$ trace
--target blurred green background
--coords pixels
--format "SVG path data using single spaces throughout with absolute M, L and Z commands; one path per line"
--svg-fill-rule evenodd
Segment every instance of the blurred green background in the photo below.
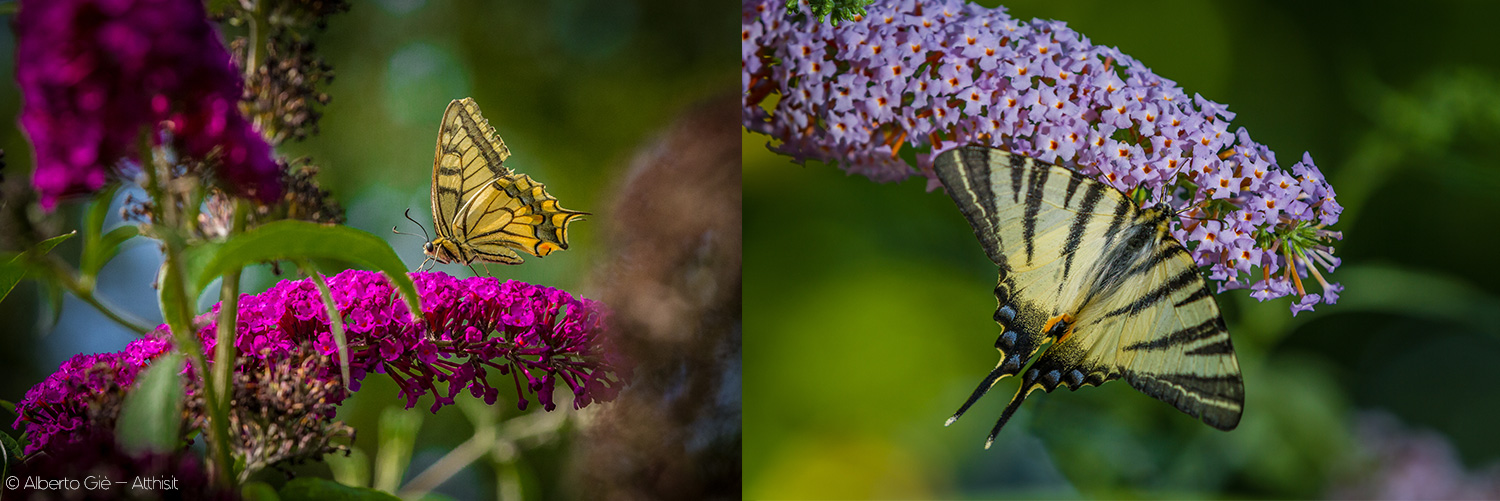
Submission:
M 1347 286 L 1340 303 L 1292 318 L 1286 299 L 1259 304 L 1241 290 L 1219 295 L 1243 370 L 1247 395 L 1245 419 L 1232 433 L 1219 432 L 1119 382 L 1080 391 L 1033 395 L 987 452 L 982 442 L 1018 383 L 1009 378 L 950 428 L 941 426 L 996 362 L 993 284 L 997 274 L 949 197 L 925 190 L 922 178 L 883 186 L 814 162 L 802 167 L 766 150 L 767 137 L 745 132 L 745 481 L 749 498 L 1091 497 L 1256 498 L 1496 498 L 1500 393 L 1491 383 L 1500 348 L 1500 270 L 1492 265 L 1500 236 L 1500 57 L 1492 24 L 1500 8 L 1489 2 L 1323 4 L 1319 2 L 1023 2 L 1007 3 L 1013 17 L 1061 19 L 1097 44 L 1117 46 L 1163 76 L 1238 113 L 1232 125 L 1245 127 L 1288 166 L 1309 151 L 1347 209 L 1337 227 L 1346 237 L 1335 245 L 1345 264 L 1331 277 Z
M 351 11 L 330 18 L 327 31 L 316 36 L 318 53 L 333 65 L 337 78 L 323 89 L 333 97 L 321 122 L 321 135 L 281 148 L 286 157 L 307 156 L 322 169 L 317 179 L 347 210 L 348 225 L 385 237 L 413 270 L 423 260 L 420 238 L 391 234 L 392 225 L 420 234 L 401 214 L 407 209 L 430 230 L 429 187 L 438 123 L 449 100 L 472 96 L 514 154 L 507 165 L 542 182 L 568 208 L 595 213 L 571 228 L 571 249 L 517 266 L 489 265 L 492 275 L 561 288 L 587 296 L 597 296 L 590 276 L 609 251 L 600 246 L 614 192 L 637 149 L 649 145 L 680 114 L 701 100 L 730 93 L 735 86 L 734 55 L 735 7 L 729 3 L 643 0 L 563 0 L 548 2 L 379 0 L 354 2 Z M 43 290 L 25 281 L 0 307 L 0 399 L 15 401 L 74 353 L 118 351 L 135 336 L 74 298 L 65 296 L 55 324 Z M 152 283 L 161 259 L 155 245 L 139 238 L 103 270 L 100 295 L 152 324 L 160 322 Z M 0 114 L 8 125 L 0 128 L 0 147 L 6 151 L 6 182 L 29 184 L 30 146 L 15 125 L 21 101 L 14 74 L 15 43 L 10 18 L 0 25 Z M 569 486 L 558 485 L 569 460 L 571 434 L 529 442 L 512 472 L 527 496 L 567 496 Z M 427 398 L 406 414 L 424 415 L 407 479 L 468 438 L 473 429 L 460 406 L 450 406 L 432 416 Z M 381 411 L 404 403 L 387 377 L 371 374 L 364 389 L 343 406 L 340 417 L 358 430 L 355 446 L 374 458 Z M 482 462 L 462 471 L 438 491 L 462 499 L 496 497 L 495 473 Z M 247 269 L 242 290 L 258 293 L 280 279 L 263 266 Z M 79 206 L 66 204 L 49 221 L 61 233 L 78 226 Z M 514 396 L 503 395 L 496 408 L 507 418 L 516 416 Z M 458 276 L 470 275 L 469 267 L 445 264 L 436 269 Z M 76 262 L 77 238 L 56 251 Z M 0 430 L 9 433 L 14 416 L 0 410 Z M 217 300 L 216 295 L 199 301 L 205 309 Z M 111 215 L 106 228 L 121 223 Z

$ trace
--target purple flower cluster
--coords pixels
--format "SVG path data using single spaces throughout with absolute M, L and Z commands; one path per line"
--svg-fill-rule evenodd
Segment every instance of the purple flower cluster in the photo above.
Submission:
M 165 336 L 155 336 L 132 341 L 123 352 L 97 354 L 79 354 L 64 362 L 58 371 L 30 389 L 16 407 L 17 418 L 11 427 L 18 429 L 25 423 L 28 440 L 24 453 L 28 455 L 57 445 L 76 442 L 91 435 L 94 431 L 87 419 L 86 408 L 95 395 L 131 386 L 142 369 L 152 360 L 168 351 L 171 345 Z
M 500 391 L 485 378 L 491 369 L 512 378 L 522 410 L 530 404 L 525 395 L 533 391 L 546 410 L 554 410 L 553 385 L 560 379 L 573 390 L 575 409 L 593 402 L 613 400 L 626 376 L 604 337 L 606 309 L 598 302 L 573 296 L 566 291 L 509 280 L 503 283 L 492 277 L 455 278 L 440 272 L 411 273 L 424 307 L 422 322 L 413 324 L 405 304 L 382 274 L 351 269 L 328 279 L 328 285 L 345 323 L 353 390 L 368 372 L 387 372 L 401 387 L 409 409 L 429 391 L 434 397 L 433 412 L 447 404 L 463 389 L 493 405 Z M 240 298 L 236 346 L 242 355 L 252 359 L 273 359 L 309 343 L 321 354 L 333 357 L 337 350 L 318 288 L 311 280 L 283 281 L 262 294 Z M 215 324 L 209 324 L 200 333 L 211 351 Z M 328 365 L 326 377 L 339 378 L 337 364 Z M 438 390 L 437 382 L 446 382 L 447 390 Z
M 279 171 L 266 142 L 237 109 L 241 91 L 238 72 L 199 0 L 24 0 L 16 19 L 17 59 L 16 74 L 24 99 L 20 122 L 34 144 L 37 164 L 33 179 L 44 207 L 53 207 L 59 197 L 98 190 L 122 159 L 139 159 L 148 152 L 136 151 L 142 126 L 150 127 L 153 138 L 161 139 L 157 126 L 165 123 L 172 144 L 188 156 L 203 158 L 217 152 L 220 177 L 235 192 L 267 198 L 279 195 Z
M 352 391 L 369 372 L 386 373 L 400 386 L 408 409 L 429 392 L 434 396 L 433 412 L 451 403 L 463 389 L 493 405 L 500 391 L 487 380 L 491 369 L 511 378 L 518 397 L 518 408 L 526 409 L 531 394 L 549 411 L 555 409 L 554 386 L 560 380 L 574 392 L 573 408 L 613 400 L 629 376 L 629 369 L 610 348 L 604 335 L 607 310 L 602 304 L 552 288 L 486 277 L 458 279 L 439 272 L 411 273 L 423 305 L 423 320 L 414 323 L 405 304 L 382 274 L 351 269 L 328 279 L 328 285 L 345 324 L 349 351 Z M 164 325 L 151 337 L 132 342 L 123 353 L 76 356 L 45 381 L 32 388 L 17 406 L 16 428 L 24 423 L 31 439 L 27 453 L 81 438 L 87 430 L 82 403 L 114 382 L 127 388 L 148 361 L 166 351 L 169 337 Z M 310 348 L 329 358 L 318 378 L 340 379 L 335 344 L 319 290 L 311 279 L 281 282 L 263 293 L 240 297 L 236 345 L 243 360 L 237 371 L 263 370 Z M 216 325 L 210 322 L 198 332 L 207 353 L 213 354 Z M 217 305 L 214 313 L 200 318 L 217 318 Z
M 742 77 L 745 127 L 781 141 L 774 149 L 797 159 L 831 162 L 880 182 L 901 180 L 913 174 L 927 175 L 929 190 L 938 186 L 931 161 L 941 151 L 968 144 L 983 144 L 1074 168 L 1127 193 L 1158 202 L 1180 215 L 1173 234 L 1191 248 L 1194 257 L 1224 289 L 1253 288 L 1252 296 L 1262 301 L 1296 293 L 1293 313 L 1336 301 L 1341 286 L 1324 280 L 1318 266 L 1331 270 L 1340 265 L 1327 242 L 1342 235 L 1323 229 L 1336 222 L 1341 211 L 1331 188 L 1308 154 L 1288 169 L 1280 168 L 1272 151 L 1228 124 L 1235 114 L 1197 94 L 1190 96 L 1116 48 L 1096 46 L 1060 21 L 1018 22 L 1001 8 L 989 9 L 955 0 L 905 0 L 872 4 L 866 16 L 832 26 L 788 11 L 780 0 L 745 0 L 742 17 Z M 1307 293 L 1301 278 L 1310 275 L 1322 284 L 1323 294 Z M 903 145 L 915 151 L 917 170 L 899 156 Z M 763 104 L 771 94 L 779 94 L 773 105 Z

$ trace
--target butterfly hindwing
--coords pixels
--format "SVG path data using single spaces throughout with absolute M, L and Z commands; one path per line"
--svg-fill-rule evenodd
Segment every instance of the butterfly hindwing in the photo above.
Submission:
M 1000 268 L 995 319 L 1003 329 L 997 344 L 1002 360 L 949 422 L 959 416 L 1001 378 L 1017 374 L 1043 344 L 1052 343 L 1023 374 L 1021 387 L 989 436 L 991 441 L 1030 391 L 1098 385 L 1123 376 L 1134 387 L 1220 429 L 1232 429 L 1238 422 L 1244 397 L 1240 373 L 1219 310 L 1189 254 L 1170 234 L 1163 212 L 1139 209 L 1118 190 L 1070 170 L 999 150 L 971 146 L 944 153 L 934 162 L 937 174 L 970 223 L 987 254 Z
M 567 248 L 566 228 L 568 223 L 585 214 L 561 208 L 554 197 L 545 192 L 544 186 L 524 174 L 511 174 L 495 180 L 476 193 L 474 201 L 467 203 L 460 213 L 458 233 L 478 252 L 486 256 L 510 256 L 519 263 L 520 257 L 508 249 L 517 249 L 543 258 L 553 251 Z

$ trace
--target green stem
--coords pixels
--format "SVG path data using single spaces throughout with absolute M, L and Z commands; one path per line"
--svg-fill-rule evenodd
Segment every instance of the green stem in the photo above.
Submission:
M 174 345 L 188 356 L 199 376 L 205 379 L 204 389 L 206 402 L 215 403 L 219 400 L 219 389 L 208 378 L 210 370 L 202 349 L 202 343 L 193 332 L 189 313 L 192 309 L 186 291 L 181 254 L 184 243 L 175 205 L 165 187 L 170 168 L 152 148 L 149 133 L 141 135 L 141 155 L 151 155 L 151 165 L 144 169 L 148 177 L 147 188 L 153 200 L 156 212 L 153 217 L 158 234 L 166 247 L 165 266 L 160 285 L 161 309 L 174 338 Z M 221 486 L 232 487 L 234 479 L 230 448 L 226 408 L 216 405 L 209 405 L 208 423 L 211 430 L 208 437 L 210 453 L 214 464 L 214 474 Z
M 257 59 L 259 47 L 263 42 L 261 38 L 263 30 L 259 27 L 263 20 L 261 14 L 261 2 L 255 1 L 251 11 L 252 16 L 247 20 L 248 30 L 246 61 L 244 71 L 247 80 L 253 76 L 257 67 Z
M 236 363 L 237 356 L 235 343 L 237 326 L 237 309 L 242 267 L 234 267 L 222 275 L 220 309 L 217 328 L 212 386 L 217 387 L 222 398 L 210 401 L 215 416 L 227 416 L 230 412 L 232 393 L 232 376 Z M 244 230 L 247 209 L 244 202 L 238 199 L 234 199 L 233 220 L 230 235 L 238 234 Z
M 118 310 L 95 295 L 95 288 L 92 280 L 87 284 L 82 280 L 78 278 L 77 273 L 68 266 L 62 260 L 55 257 L 50 256 L 41 263 L 50 268 L 60 284 L 77 298 L 94 307 L 108 318 L 121 325 L 139 334 L 143 335 L 151 331 L 152 327 L 145 322 L 126 312 Z

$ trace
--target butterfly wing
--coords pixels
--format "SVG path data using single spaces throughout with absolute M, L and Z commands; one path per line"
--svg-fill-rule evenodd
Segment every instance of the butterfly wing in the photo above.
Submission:
M 987 254 L 1001 269 L 995 291 L 999 304 L 994 318 L 1004 329 L 996 344 L 1002 358 L 950 421 L 955 420 L 1002 377 L 1016 375 L 1044 342 L 1053 343 L 1026 372 L 1020 389 L 991 432 L 991 441 L 1031 390 L 1053 391 L 1059 384 L 1074 389 L 1125 377 L 1133 386 L 1223 430 L 1235 427 L 1244 395 L 1237 365 L 1218 309 L 1185 249 L 1167 232 L 1166 219 L 1159 211 L 1141 211 L 1117 190 L 1073 171 L 998 150 L 972 147 L 946 152 L 935 161 L 936 172 L 972 226 Z
M 477 191 L 472 199 L 464 203 L 455 220 L 454 237 L 460 245 L 476 254 L 479 260 L 507 264 L 519 264 L 523 259 L 511 249 L 520 250 L 539 257 L 544 257 L 553 251 L 567 249 L 567 224 L 587 214 L 560 207 L 556 198 L 545 191 L 545 187 L 524 174 L 511 173 L 494 180 Z
M 438 137 L 432 184 L 433 221 L 439 237 L 455 240 L 458 213 L 464 203 L 475 199 L 484 188 L 497 178 L 512 173 L 502 164 L 510 155 L 508 148 L 481 114 L 477 105 L 470 97 L 450 102 L 444 113 Z
M 995 345 L 1002 355 L 999 363 L 957 414 L 962 413 L 1001 378 L 1018 374 L 1042 344 L 1050 340 L 1046 322 L 1061 314 L 1066 298 L 1075 297 L 1085 284 L 1083 267 L 1098 259 L 1106 240 L 1129 220 L 1131 205 L 1116 191 L 1068 171 L 996 150 L 972 147 L 949 151 L 936 158 L 935 171 L 969 222 L 988 256 L 1001 268 L 995 291 L 999 303 L 994 318 L 1004 328 Z
M 1226 326 L 1215 301 L 1189 253 L 1163 228 L 1149 258 L 1135 262 L 1130 272 L 1118 278 L 1120 291 L 1081 308 L 1075 326 L 1076 348 L 1065 343 L 1048 350 L 1047 356 L 1058 350 L 1057 364 L 1049 361 L 1046 355 L 1036 365 L 1040 378 L 1064 365 L 1066 351 L 1089 347 L 1095 352 L 1081 358 L 1122 376 L 1136 389 L 1167 403 L 1217 429 L 1228 430 L 1236 428 L 1242 415 L 1244 394 L 1242 377 Z

